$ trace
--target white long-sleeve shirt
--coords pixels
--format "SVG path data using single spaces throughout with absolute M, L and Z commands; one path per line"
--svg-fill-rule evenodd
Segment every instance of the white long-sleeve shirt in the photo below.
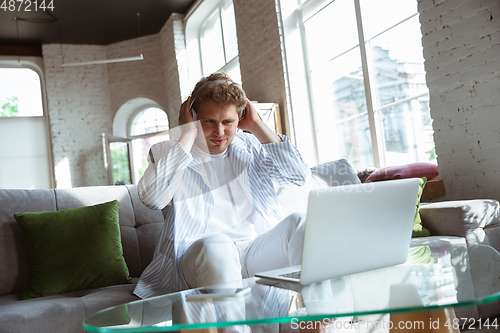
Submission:
M 259 234 L 257 231 L 263 228 L 267 229 L 267 222 L 261 215 L 257 213 L 249 199 L 247 197 L 232 168 L 228 154 L 228 149 L 221 153 L 217 154 L 210 154 L 205 152 L 195 144 L 190 152 L 193 156 L 201 159 L 207 176 L 210 180 L 209 186 L 214 199 L 214 205 L 212 209 L 212 213 L 209 219 L 206 231 L 201 237 L 207 237 L 219 233 L 223 233 L 227 235 L 235 242 L 250 240 L 254 238 Z
M 179 269 L 180 260 L 185 250 L 195 241 L 205 235 L 214 204 L 214 199 L 210 186 L 211 182 L 201 159 L 194 154 L 186 153 L 176 139 L 152 145 L 148 159 L 149 165 L 138 185 L 139 197 L 144 204 L 153 209 L 161 209 L 170 203 L 152 262 L 144 271 L 134 291 L 137 296 L 144 298 L 181 290 L 187 288 Z M 258 229 L 261 233 L 270 229 L 283 218 L 274 187 L 273 180 L 280 185 L 303 185 L 310 175 L 310 169 L 286 136 L 280 135 L 284 142 L 262 144 L 251 134 L 237 133 L 228 149 L 228 155 L 235 175 L 245 194 L 255 210 L 267 224 Z

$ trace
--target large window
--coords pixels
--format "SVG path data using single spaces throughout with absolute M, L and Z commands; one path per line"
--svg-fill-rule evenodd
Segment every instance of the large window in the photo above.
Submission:
M 285 35 L 286 53 L 290 78 L 291 100 L 293 108 L 293 125 L 298 146 L 304 151 L 308 162 L 314 164 L 344 157 L 357 169 L 373 166 L 381 167 L 419 161 L 436 163 L 430 114 L 428 92 L 425 81 L 420 29 L 416 0 L 310 0 L 306 1 L 281 1 Z
M 198 6 L 194 12 L 188 14 L 186 26 L 186 42 L 188 54 L 188 60 L 190 68 L 190 80 L 192 87 L 202 76 L 206 76 L 216 72 L 223 72 L 227 74 L 236 82 L 241 82 L 241 77 L 239 65 L 236 26 L 234 8 L 232 0 L 205 0 Z
M 53 187 L 53 177 L 47 119 L 45 115 L 42 93 L 41 66 L 41 58 L 24 59 L 20 62 L 16 60 L 0 59 L 0 188 L 48 189 Z

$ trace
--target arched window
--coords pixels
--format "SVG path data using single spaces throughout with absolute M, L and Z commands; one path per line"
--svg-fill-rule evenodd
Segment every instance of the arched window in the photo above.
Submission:
M 130 137 L 132 141 L 134 178 L 137 182 L 142 176 L 148 165 L 147 158 L 150 147 L 154 144 L 169 139 L 169 135 L 163 132 L 167 131 L 169 127 L 166 113 L 158 107 L 152 107 L 141 111 L 133 118 L 130 128 Z
M 133 118 L 130 130 L 130 135 L 135 136 L 147 134 L 156 133 L 164 131 L 168 129 L 168 121 L 167 116 L 165 112 L 159 108 L 155 107 L 151 107 L 140 112 Z
M 144 173 L 148 165 L 147 158 L 150 147 L 156 143 L 167 140 L 171 137 L 165 132 L 169 129 L 169 124 L 167 115 L 156 102 L 146 98 L 136 98 L 123 104 L 116 114 L 113 124 L 113 135 L 105 135 L 107 154 L 108 169 L 110 184 L 124 184 L 137 183 Z
M 41 58 L 29 57 L 23 57 L 20 62 L 17 58 L 4 57 L 0 62 L 0 188 L 48 189 L 54 187 L 53 171 L 49 140 L 48 121 L 44 107 L 43 82 L 42 77 L 43 73 L 41 69 L 43 62 Z

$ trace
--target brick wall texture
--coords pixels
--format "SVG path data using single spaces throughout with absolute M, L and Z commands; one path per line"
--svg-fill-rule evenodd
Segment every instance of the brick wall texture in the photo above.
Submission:
M 169 106 L 164 77 L 159 69 L 163 67 L 163 55 L 158 35 L 151 35 L 105 46 L 83 45 L 63 45 L 64 63 L 138 56 L 142 48 L 144 60 L 129 62 L 69 67 L 62 67 L 61 46 L 57 44 L 43 44 L 43 52 L 48 105 L 55 170 L 56 187 L 105 185 L 109 182 L 103 156 L 102 133 L 112 134 L 113 119 L 120 106 L 132 99 L 139 97 L 145 97 L 157 102 L 166 112 Z M 69 173 L 66 167 L 58 168 L 59 163 L 66 163 L 69 167 Z
M 444 199 L 500 198 L 500 3 L 496 0 L 418 0 L 418 7 L 420 16 L 427 82 L 430 92 L 430 103 L 434 129 L 434 136 L 440 176 L 444 181 L 447 194 Z
M 165 95 L 165 81 L 163 75 L 158 75 L 158 68 L 162 68 L 162 53 L 158 34 L 117 43 L 107 46 L 107 58 L 110 59 L 127 57 L 131 57 L 139 55 L 141 50 L 145 60 L 138 61 L 107 64 L 111 99 L 111 107 L 114 113 L 125 103 L 133 98 L 142 97 L 148 98 L 156 102 L 166 111 L 168 100 Z
M 169 117 L 169 123 L 170 127 L 174 127 L 178 125 L 178 113 L 182 100 L 181 90 L 185 91 L 188 80 L 187 61 L 185 54 L 184 27 L 182 20 L 183 15 L 176 14 L 172 14 L 167 21 L 161 30 L 159 36 L 162 53 L 162 63 L 161 72 L 166 79 L 165 94 L 168 105 L 166 111 Z
M 49 44 L 42 47 L 44 62 L 48 108 L 55 173 L 56 186 L 75 187 L 93 185 L 107 185 L 107 175 L 104 165 L 101 140 L 101 133 L 110 133 L 113 116 L 111 106 L 108 71 L 106 65 L 69 67 L 61 67 L 62 59 L 60 45 Z M 102 46 L 76 45 L 63 45 L 64 63 L 83 61 L 87 61 L 106 58 L 106 48 Z
M 280 33 L 275 0 L 233 0 L 234 5 L 237 33 L 240 68 L 243 88 L 250 100 L 266 103 L 273 102 L 279 103 L 280 109 L 284 115 L 286 108 L 286 93 L 283 64 L 283 57 L 280 39 Z M 288 118 L 284 116 L 282 120 Z

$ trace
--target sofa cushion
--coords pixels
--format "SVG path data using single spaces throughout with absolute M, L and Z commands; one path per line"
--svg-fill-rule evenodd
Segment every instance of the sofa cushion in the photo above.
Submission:
M 468 243 L 472 243 L 488 245 L 500 251 L 500 205 L 498 201 L 485 199 L 478 199 L 474 200 L 462 200 L 431 203 L 425 205 L 420 208 L 420 213 L 423 224 L 434 235 L 447 235 L 461 237 L 465 237 Z
M 23 295 L 23 299 L 27 299 L 79 290 L 132 282 L 123 256 L 118 217 L 119 202 L 115 200 L 103 204 L 54 212 L 18 213 L 14 215 L 23 232 L 28 260 L 28 286 Z
M 417 200 L 416 207 L 414 222 L 413 226 L 412 237 L 426 237 L 431 235 L 431 233 L 427 229 L 422 226 L 422 223 L 419 211 L 420 204 L 420 200 L 425 186 L 427 181 L 428 180 L 424 177 L 425 178 L 420 178 L 420 183 Z
M 14 217 L 14 213 L 19 212 L 56 211 L 56 204 L 54 190 L 42 190 L 0 189 L 0 295 L 23 292 L 26 287 L 27 273 L 27 262 L 23 237 L 21 229 Z
M 58 210 L 89 206 L 111 201 L 115 199 L 119 201 L 119 212 L 120 228 L 123 250 L 123 255 L 127 264 L 131 276 L 136 277 L 140 276 L 145 267 L 151 262 L 152 256 L 150 249 L 155 247 L 162 224 L 163 220 L 161 211 L 157 210 L 152 210 L 144 206 L 137 197 L 137 189 L 135 185 L 129 185 L 127 186 L 100 186 L 84 187 L 68 189 L 56 189 L 55 191 Z M 152 235 L 157 237 L 148 238 L 140 237 L 144 233 L 142 229 L 148 229 L 148 236 Z
M 333 161 L 328 162 L 312 167 L 311 168 L 311 173 L 326 182 L 330 186 L 348 185 L 355 184 L 360 184 L 361 182 L 356 173 L 352 167 L 345 158 Z
M 147 267 L 152 260 L 158 239 L 165 220 L 161 210 L 154 210 L 147 207 L 140 201 L 138 194 L 136 185 L 127 185 L 126 188 L 128 189 L 136 221 L 136 227 L 132 236 L 135 234 L 139 259 L 138 265 L 131 265 L 128 259 L 124 247 L 124 254 L 132 277 L 139 277 L 144 269 Z M 169 209 L 173 206 L 169 205 L 164 209 Z M 124 227 L 122 230 L 122 236 Z
M 411 178 L 420 178 L 424 177 L 429 180 L 435 178 L 438 174 L 438 169 L 436 165 L 429 163 L 416 162 L 404 165 L 396 166 L 391 166 L 379 169 L 370 174 L 366 179 L 365 182 L 372 182 L 389 180 Z
M 132 284 L 127 284 L 95 289 L 89 289 L 39 298 L 23 301 L 19 301 L 21 294 L 13 294 L 0 296 L 0 331 L 5 332 L 21 332 L 25 333 L 52 332 L 85 332 L 82 326 L 82 321 L 91 314 L 104 309 L 121 304 L 139 300 L 139 298 L 131 293 L 136 286 Z

